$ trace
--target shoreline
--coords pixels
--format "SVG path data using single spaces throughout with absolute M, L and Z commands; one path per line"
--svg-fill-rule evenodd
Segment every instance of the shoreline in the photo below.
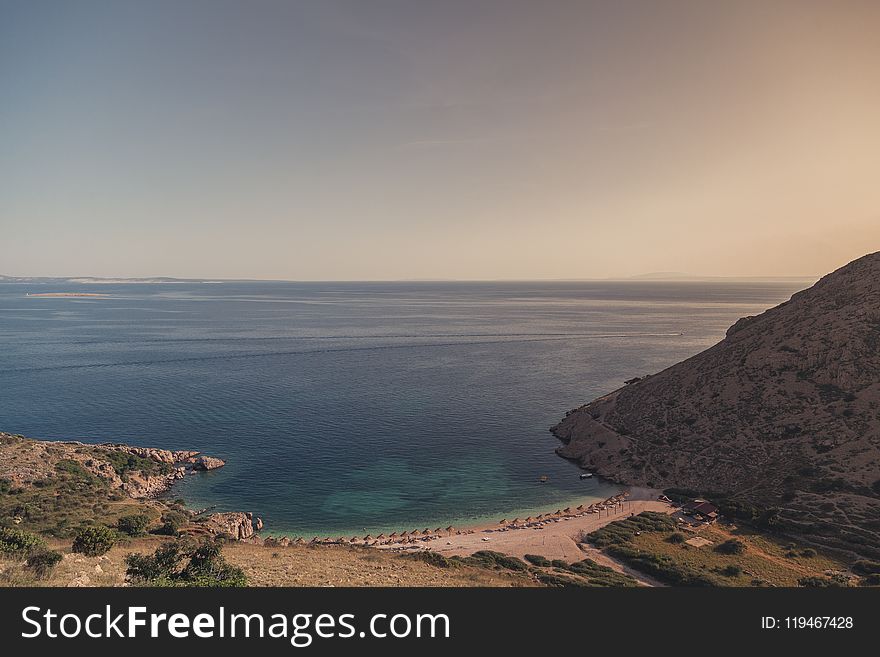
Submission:
M 265 546 L 316 545 L 366 547 L 403 554 L 431 552 L 446 556 L 467 556 L 481 550 L 499 551 L 522 559 L 526 554 L 538 554 L 547 558 L 577 561 L 588 557 L 619 570 L 622 566 L 599 553 L 581 547 L 581 536 L 609 523 L 648 510 L 670 513 L 674 506 L 658 500 L 659 490 L 618 485 L 608 481 L 618 491 L 608 497 L 588 496 L 560 503 L 558 508 L 535 509 L 519 517 L 487 518 L 441 527 L 340 536 L 295 536 L 288 532 L 265 530 L 263 522 L 256 513 L 237 511 L 217 511 L 212 505 L 201 510 L 189 509 L 194 521 L 190 531 L 197 533 L 222 533 L 243 541 Z M 162 464 L 167 468 L 162 473 L 131 475 L 124 479 L 104 464 L 73 454 L 86 467 L 134 500 L 163 502 L 176 494 L 176 484 L 191 475 L 224 467 L 225 461 L 194 451 L 175 451 L 116 443 L 87 443 L 79 441 L 35 440 L 38 445 L 74 448 L 89 447 L 121 452 Z
M 539 554 L 551 559 L 580 560 L 587 556 L 579 546 L 577 539 L 581 533 L 588 533 L 606 524 L 647 510 L 671 513 L 675 506 L 657 499 L 659 491 L 633 487 L 603 500 L 588 502 L 531 516 L 470 524 L 409 531 L 332 538 L 315 536 L 311 538 L 270 535 L 262 539 L 265 546 L 314 545 L 360 546 L 401 553 L 435 552 L 447 556 L 466 556 L 480 550 L 491 550 L 522 558 L 526 554 Z

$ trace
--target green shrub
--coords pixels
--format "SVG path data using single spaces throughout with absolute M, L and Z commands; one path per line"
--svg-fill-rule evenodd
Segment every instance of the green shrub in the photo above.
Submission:
M 802 587 L 812 587 L 816 588 L 837 587 L 841 586 L 841 583 L 831 579 L 817 576 L 808 576 L 810 577 L 805 577 L 798 580 L 798 585 Z
M 78 479 L 86 481 L 92 481 L 97 479 L 77 461 L 70 459 L 64 459 L 57 462 L 54 469 L 59 473 L 67 475 L 75 479 Z
M 585 587 L 589 586 L 586 582 L 552 572 L 538 571 L 535 578 L 546 586 L 563 588 L 564 587 Z
M 880 574 L 880 562 L 865 560 L 859 560 L 852 564 L 852 571 L 858 574 L 865 575 Z
M 612 568 L 600 565 L 589 559 L 584 560 L 570 564 L 567 569 L 569 571 L 587 579 L 589 584 L 595 586 L 629 587 L 638 585 L 635 579 L 627 575 L 616 572 Z
M 524 557 L 525 560 L 534 565 L 540 567 L 549 567 L 551 564 L 550 560 L 540 555 L 525 554 Z
M 117 522 L 117 529 L 121 532 L 131 537 L 142 535 L 150 522 L 150 518 L 144 514 L 134 514 L 119 518 Z
M 0 553 L 15 557 L 24 557 L 44 547 L 45 544 L 42 538 L 28 532 L 14 528 L 0 528 Z
M 860 586 L 880 586 L 880 574 L 872 574 L 864 577 L 860 582 Z
M 26 562 L 26 568 L 32 571 L 37 578 L 41 579 L 47 577 L 64 556 L 60 553 L 52 550 L 42 550 L 32 553 Z
M 105 554 L 114 546 L 118 539 L 117 533 L 108 527 L 100 526 L 82 528 L 75 536 L 72 546 L 72 551 L 78 553 L 88 556 L 99 556 Z
M 720 553 L 730 555 L 738 555 L 743 553 L 747 547 L 740 539 L 732 538 L 716 546 L 716 550 Z
M 476 552 L 462 561 L 474 565 L 495 567 L 517 571 L 528 571 L 528 566 L 517 558 L 508 556 L 494 551 L 483 550 Z
M 171 578 L 175 576 L 179 565 L 185 556 L 181 546 L 175 543 L 168 543 L 157 548 L 152 557 L 136 553 L 128 555 L 125 560 L 127 567 L 126 573 L 131 579 L 141 582 L 151 582 L 163 578 Z
M 171 536 L 176 536 L 182 527 L 189 522 L 189 516 L 181 512 L 172 510 L 165 513 L 161 516 L 162 526 L 152 532 L 156 534 Z
M 677 586 L 716 586 L 718 583 L 706 574 L 697 571 L 685 565 L 676 563 L 666 556 L 641 552 L 633 547 L 625 545 L 612 545 L 607 548 L 608 554 L 626 563 L 636 569 L 654 577 L 666 583 Z
M 812 558 L 817 556 L 817 553 L 815 549 L 809 548 L 805 548 L 807 549 L 802 550 L 800 554 L 803 557 L 808 558 Z
M 727 566 L 721 571 L 724 576 L 731 577 L 736 577 L 742 574 L 742 568 L 737 565 L 732 564 Z
M 448 558 L 438 553 L 431 551 L 427 551 L 423 552 L 419 552 L 407 555 L 406 556 L 415 560 L 420 561 L 439 568 L 448 568 L 457 565 L 456 562 L 452 561 Z
M 169 474 L 172 470 L 172 466 L 168 464 L 155 461 L 151 459 L 122 451 L 114 450 L 100 450 L 95 454 L 99 458 L 106 459 L 123 480 L 127 480 L 129 473 L 136 472 L 140 472 L 149 475 Z
M 612 522 L 588 535 L 588 541 L 601 548 L 613 545 L 620 545 L 630 542 L 635 536 L 637 532 L 670 532 L 676 529 L 675 521 L 669 514 L 654 512 L 643 512 L 636 516 Z
M 172 543 L 162 546 L 151 556 L 132 554 L 126 557 L 127 576 L 136 583 L 165 587 L 192 586 L 217 587 L 238 587 L 246 585 L 246 576 L 242 570 L 227 563 L 221 553 L 221 545 L 207 542 L 193 549 L 188 549 L 179 543 Z M 188 558 L 188 562 L 183 569 L 179 568 L 181 563 Z
M 673 544 L 680 544 L 684 543 L 687 539 L 683 533 L 676 531 L 671 534 L 666 541 Z

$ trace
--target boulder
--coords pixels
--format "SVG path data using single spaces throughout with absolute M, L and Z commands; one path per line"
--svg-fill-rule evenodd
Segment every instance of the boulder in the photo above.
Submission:
M 226 534 L 238 540 L 248 539 L 254 535 L 254 530 L 252 514 L 239 512 L 229 512 L 225 513 L 211 513 L 198 523 L 201 527 L 214 534 Z
M 192 467 L 194 470 L 207 471 L 216 469 L 225 466 L 225 461 L 221 459 L 203 455 L 194 457 L 192 461 Z

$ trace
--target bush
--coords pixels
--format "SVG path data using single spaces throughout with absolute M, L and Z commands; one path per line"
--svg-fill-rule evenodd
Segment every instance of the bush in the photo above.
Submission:
M 164 587 L 191 586 L 216 587 L 238 587 L 246 585 L 246 576 L 242 570 L 227 563 L 221 554 L 221 545 L 207 542 L 190 551 L 179 543 L 173 543 L 162 546 L 151 556 L 132 554 L 126 557 L 127 575 L 133 582 Z M 183 569 L 178 568 L 186 557 L 189 561 Z
M 540 567 L 549 567 L 551 564 L 550 560 L 540 555 L 525 554 L 524 557 L 525 560 L 534 565 Z
M 817 556 L 817 553 L 815 549 L 809 548 L 803 549 L 800 553 L 802 557 L 808 558 L 812 558 Z
M 169 474 L 172 470 L 172 465 L 163 463 L 144 457 L 118 450 L 101 450 L 95 456 L 107 460 L 123 481 L 127 480 L 130 473 L 137 472 L 141 472 L 147 475 Z
M 417 552 L 406 556 L 415 560 L 423 562 L 438 568 L 447 568 L 455 566 L 456 562 L 452 561 L 448 558 L 438 553 L 431 551 L 424 552 Z
M 674 586 L 714 586 L 718 583 L 712 578 L 684 564 L 677 564 L 667 556 L 644 553 L 630 546 L 624 545 L 613 545 L 606 549 L 609 555 L 623 561 L 634 568 Z
M 56 463 L 55 470 L 61 474 L 65 474 L 77 479 L 88 481 L 92 481 L 96 478 L 78 462 L 71 459 L 62 459 Z
M 720 553 L 730 555 L 737 555 L 741 554 L 746 550 L 746 545 L 740 539 L 732 538 L 718 545 L 715 549 Z
M 72 546 L 72 551 L 78 553 L 88 556 L 99 556 L 104 554 L 110 550 L 115 544 L 118 538 L 117 534 L 111 528 L 100 526 L 83 528 L 76 534 Z
M 620 545 L 630 542 L 635 536 L 637 532 L 670 532 L 675 530 L 675 520 L 670 516 L 664 513 L 650 512 L 642 512 L 637 516 L 615 521 L 589 534 L 588 539 L 593 545 L 602 548 L 612 545 Z
M 872 574 L 865 577 L 860 581 L 860 586 L 880 586 L 880 574 Z
M 34 573 L 37 578 L 41 579 L 47 577 L 63 557 L 61 553 L 51 550 L 43 550 L 32 553 L 26 562 L 26 567 Z
M 483 566 L 496 567 L 509 570 L 520 571 L 524 571 L 528 570 L 528 566 L 522 561 L 515 557 L 513 557 L 496 552 L 487 550 L 481 550 L 466 558 L 463 561 L 472 565 Z
M 742 568 L 737 565 L 728 565 L 722 570 L 722 574 L 728 577 L 734 577 L 739 576 L 742 572 Z
M 14 528 L 0 528 L 0 553 L 15 557 L 24 557 L 39 549 L 43 548 L 45 544 L 42 538 L 28 532 Z
M 125 560 L 127 567 L 126 574 L 133 580 L 143 582 L 152 582 L 161 578 L 171 578 L 176 575 L 179 564 L 185 557 L 180 545 L 175 543 L 169 543 L 159 547 L 151 557 L 137 553 L 128 555 Z
M 156 529 L 153 533 L 161 535 L 176 536 L 180 530 L 180 528 L 189 522 L 189 518 L 186 514 L 176 511 L 170 511 L 162 515 L 161 519 L 163 524 L 160 528 Z
M 667 540 L 669 543 L 676 544 L 682 544 L 687 540 L 684 534 L 680 532 L 676 531 L 669 536 Z
M 813 576 L 809 577 L 805 577 L 798 580 L 798 585 L 802 587 L 813 587 L 817 588 L 838 587 L 842 585 L 838 582 L 828 578 Z
M 858 560 L 853 564 L 852 569 L 857 574 L 865 575 L 880 574 L 880 562 L 865 560 Z
M 117 522 L 117 529 L 121 532 L 131 537 L 142 535 L 150 522 L 150 518 L 144 514 L 134 514 L 119 518 Z

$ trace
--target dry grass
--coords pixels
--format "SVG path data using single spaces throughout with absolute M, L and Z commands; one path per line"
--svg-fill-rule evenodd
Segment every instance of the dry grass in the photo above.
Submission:
M 496 587 L 537 586 L 537 582 L 528 575 L 466 565 L 443 568 L 403 556 L 369 548 L 334 546 L 313 546 L 266 547 L 245 543 L 230 543 L 223 547 L 223 555 L 230 564 L 240 567 L 246 573 L 249 586 L 376 586 L 453 587 L 486 586 Z M 0 558 L 0 586 L 125 586 L 125 556 L 133 552 L 150 553 L 167 539 L 150 536 L 131 540 L 116 546 L 102 557 L 91 557 L 70 553 L 70 543 L 50 542 L 50 547 L 64 553 L 64 558 L 47 579 L 37 580 L 23 567 L 23 561 Z

